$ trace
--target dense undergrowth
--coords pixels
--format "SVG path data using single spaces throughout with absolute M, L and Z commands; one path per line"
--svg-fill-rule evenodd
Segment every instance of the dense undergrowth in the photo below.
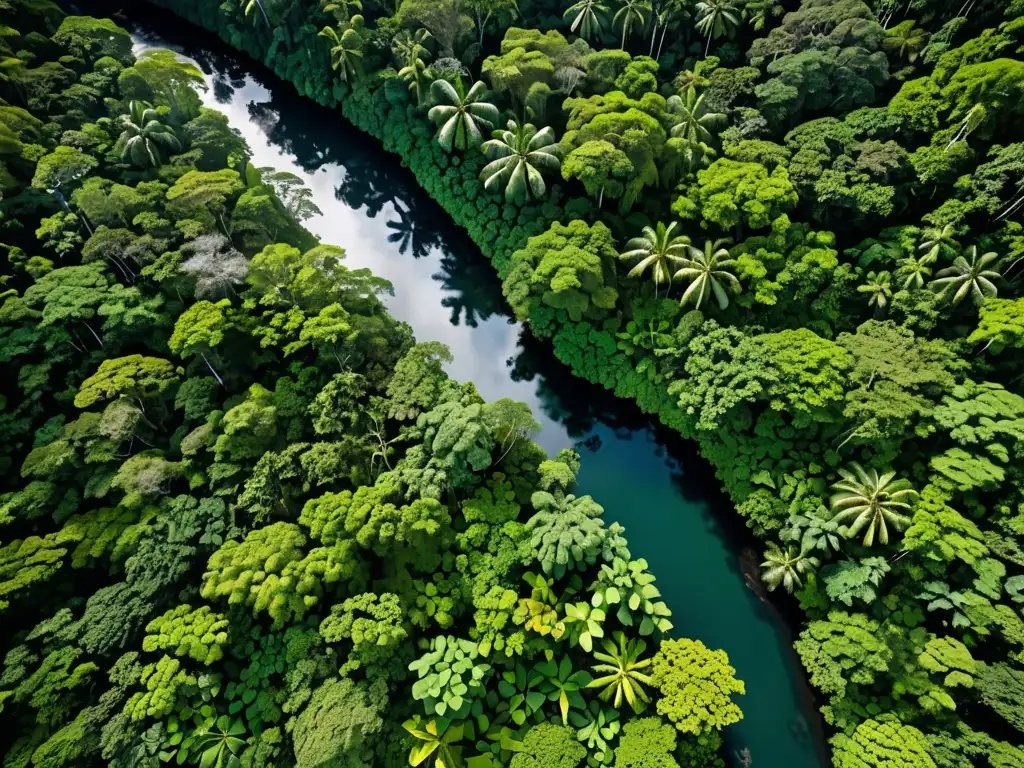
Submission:
M 796 645 L 812 682 L 824 695 L 836 766 L 1016 766 L 1022 764 L 1024 653 L 1024 501 L 1022 497 L 1024 300 L 1015 298 L 1024 244 L 1021 227 L 1024 143 L 1017 142 L 1024 101 L 1024 3 L 814 0 L 799 2 L 552 2 L 498 2 L 405 0 L 401 5 L 288 0 L 158 2 L 263 62 L 309 97 L 334 107 L 393 151 L 494 262 L 510 305 L 575 373 L 631 399 L 701 446 L 748 525 L 767 540 L 765 580 L 795 593 L 808 617 Z M 514 122 L 480 151 L 476 145 L 511 118 Z
M 597 501 L 572 494 L 580 457 L 571 450 L 550 458 L 530 439 L 539 426 L 522 402 L 483 402 L 472 383 L 454 383 L 441 368 L 451 353 L 438 342 L 416 343 L 408 326 L 389 316 L 379 298 L 392 287 L 369 272 L 346 268 L 344 250 L 317 242 L 300 223 L 318 210 L 296 176 L 250 165 L 245 142 L 220 113 L 200 107 L 198 70 L 167 51 L 153 50 L 135 60 L 129 35 L 110 21 L 66 15 L 48 0 L 0 2 L 0 243 L 0 357 L 6 374 L 0 393 L 0 744 L 4 768 L 79 766 L 404 766 L 548 768 L 581 764 L 720 764 L 721 730 L 743 716 L 733 696 L 745 692 L 724 654 L 687 639 L 666 639 L 671 616 L 643 559 L 630 555 L 621 525 L 605 525 Z

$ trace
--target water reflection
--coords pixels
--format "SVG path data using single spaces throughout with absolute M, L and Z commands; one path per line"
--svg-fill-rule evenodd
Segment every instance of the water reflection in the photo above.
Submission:
M 593 494 L 606 508 L 607 516 L 626 525 L 633 555 L 647 559 L 671 608 L 677 633 L 702 639 L 708 646 L 725 648 L 748 689 L 741 702 L 746 718 L 729 732 L 737 766 L 743 749 L 749 750 L 753 765 L 810 768 L 823 765 L 817 746 L 788 727 L 799 719 L 821 722 L 802 696 L 802 680 L 780 618 L 746 587 L 738 563 L 740 549 L 750 541 L 726 507 L 709 466 L 695 455 L 693 445 L 655 429 L 638 410 L 602 389 L 576 379 L 553 356 L 546 343 L 539 343 L 508 317 L 496 275 L 463 231 L 457 229 L 391 156 L 383 154 L 376 142 L 347 126 L 340 117 L 298 96 L 290 86 L 253 71 L 209 38 L 148 10 L 147 19 L 158 18 L 164 35 L 189 42 L 187 52 L 207 75 L 204 102 L 225 113 L 250 144 L 253 164 L 293 172 L 306 182 L 323 214 L 307 220 L 306 226 L 324 241 L 344 246 L 351 267 L 368 267 L 394 284 L 395 296 L 388 299 L 389 311 L 412 326 L 418 339 L 443 341 L 456 355 L 448 370 L 457 379 L 474 381 L 485 399 L 507 397 L 529 403 L 543 428 L 537 439 L 549 453 L 574 444 L 584 453 L 579 492 Z M 165 43 L 142 23 L 133 29 L 140 46 Z

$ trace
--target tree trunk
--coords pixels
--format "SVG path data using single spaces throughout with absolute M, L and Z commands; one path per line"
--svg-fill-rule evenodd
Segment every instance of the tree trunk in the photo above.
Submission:
M 667 30 L 667 23 L 662 26 L 662 32 L 658 48 L 658 54 L 657 58 L 660 59 L 662 52 L 665 38 Z
M 208 368 L 223 388 L 225 386 L 223 381 L 212 365 L 207 358 L 205 354 L 201 352 L 200 354 Z
M 710 43 L 712 38 L 713 26 L 709 33 L 705 53 L 705 59 L 709 55 Z
M 90 331 L 102 348 L 105 346 L 102 340 L 96 332 L 92 328 L 87 322 L 82 321 L 82 324 Z
M 653 17 L 652 34 L 650 46 L 649 57 L 653 57 L 656 35 L 657 37 L 658 23 L 658 19 L 656 15 Z

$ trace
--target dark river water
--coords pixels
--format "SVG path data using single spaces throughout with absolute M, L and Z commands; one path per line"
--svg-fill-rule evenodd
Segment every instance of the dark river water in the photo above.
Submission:
M 747 690 L 739 700 L 745 719 L 728 730 L 727 747 L 729 765 L 740 766 L 747 755 L 755 768 L 820 768 L 826 764 L 819 719 L 791 645 L 791 632 L 779 613 L 748 588 L 740 568 L 740 552 L 755 543 L 739 525 L 710 468 L 689 445 L 655 428 L 634 407 L 574 377 L 509 317 L 495 273 L 473 244 L 417 186 L 412 175 L 368 137 L 353 129 L 340 115 L 313 104 L 258 65 L 231 52 L 220 41 L 140 2 L 122 6 L 130 16 L 119 20 L 131 30 L 140 48 L 156 45 L 170 47 L 195 60 L 206 75 L 205 103 L 225 113 L 251 146 L 253 164 L 293 172 L 306 181 L 322 213 L 304 224 L 325 242 L 344 247 L 350 267 L 367 267 L 394 284 L 394 297 L 387 302 L 393 315 L 411 324 L 419 341 L 438 340 L 449 346 L 456 357 L 448 372 L 459 380 L 473 380 L 485 399 L 508 397 L 528 403 L 544 429 L 535 438 L 550 453 L 574 445 L 584 455 L 577 494 L 591 494 L 606 510 L 605 518 L 624 524 L 633 557 L 645 557 L 673 614 L 674 632 L 726 650 Z

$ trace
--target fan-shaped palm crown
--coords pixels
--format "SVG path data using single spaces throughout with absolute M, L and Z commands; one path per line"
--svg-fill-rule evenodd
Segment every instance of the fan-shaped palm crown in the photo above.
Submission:
M 127 159 L 135 165 L 142 167 L 151 166 L 155 167 L 160 165 L 162 160 L 160 152 L 161 147 L 172 152 L 181 152 L 182 145 L 172 128 L 161 122 L 161 116 L 156 110 L 139 101 L 131 101 L 129 105 L 129 113 L 120 116 L 122 131 L 120 138 L 122 145 L 122 159 Z
M 730 242 L 725 239 L 715 241 L 707 240 L 703 251 L 691 246 L 688 249 L 689 256 L 682 261 L 683 266 L 675 273 L 675 277 L 687 279 L 690 283 L 681 300 L 682 305 L 692 304 L 697 309 L 701 308 L 709 296 L 713 293 L 721 311 L 729 306 L 728 292 L 738 294 L 741 289 L 738 279 L 729 271 L 736 263 L 725 246 Z
M 625 261 L 638 260 L 628 274 L 629 277 L 640 277 L 650 268 L 656 289 L 662 282 L 671 284 L 673 270 L 681 266 L 690 250 L 691 241 L 686 235 L 674 235 L 678 222 L 673 222 L 666 227 L 664 223 L 659 222 L 655 228 L 648 226 L 643 229 L 641 235 L 629 241 L 626 246 L 628 250 L 618 257 Z
M 951 300 L 954 305 L 959 305 L 968 295 L 976 306 L 980 306 L 986 298 L 995 298 L 998 294 L 997 282 L 1003 278 L 998 268 L 999 256 L 994 252 L 987 252 L 979 257 L 977 246 L 973 246 L 970 260 L 962 255 L 956 257 L 952 266 L 939 271 L 929 287 L 947 297 L 952 293 Z
M 480 172 L 487 192 L 499 192 L 503 188 L 507 199 L 526 197 L 540 198 L 545 194 L 546 188 L 542 172 L 556 173 L 560 170 L 559 150 L 553 130 L 549 126 L 539 130 L 531 124 L 522 125 L 511 119 L 507 124 L 507 130 L 494 132 L 494 138 L 484 143 L 482 149 L 490 161 Z
M 867 274 L 867 282 L 857 287 L 857 291 L 868 295 L 868 305 L 875 308 L 876 312 L 879 316 L 884 315 L 892 298 L 891 273 L 887 271 L 876 272 L 872 271 Z
M 911 256 L 899 260 L 896 277 L 903 281 L 900 287 L 904 290 L 917 290 L 923 288 L 927 279 L 931 276 L 933 271 L 931 265 L 937 260 L 930 251 L 919 257 Z
M 772 541 L 764 555 L 762 578 L 771 592 L 781 584 L 789 594 L 803 585 L 800 575 L 813 569 L 819 562 L 817 558 L 809 556 L 807 552 L 790 545 L 784 550 Z
M 613 17 L 613 23 L 622 26 L 622 44 L 620 48 L 624 49 L 625 42 L 634 26 L 642 27 L 646 25 L 647 15 L 651 10 L 648 0 L 620 0 L 621 5 Z
M 481 143 L 483 132 L 492 130 L 499 115 L 498 109 L 492 104 L 482 100 L 486 92 L 486 85 L 481 81 L 477 81 L 467 93 L 463 93 L 463 87 L 460 79 L 456 80 L 458 88 L 446 80 L 440 79 L 431 83 L 431 95 L 436 103 L 429 111 L 428 117 L 440 126 L 437 137 L 439 144 L 449 153 L 453 148 L 463 150 Z
M 568 19 L 572 17 L 570 31 L 579 35 L 583 38 L 589 40 L 601 35 L 604 20 L 609 8 L 599 0 L 579 0 L 564 11 L 563 18 Z
M 946 252 L 951 251 L 955 252 L 960 246 L 955 238 L 956 230 L 952 225 L 947 224 L 940 228 L 936 227 L 926 229 L 923 234 L 924 238 L 917 249 L 935 261 Z
M 652 663 L 651 659 L 638 660 L 646 649 L 645 641 L 638 639 L 627 639 L 623 632 L 618 631 L 614 633 L 615 644 L 606 638 L 602 643 L 605 652 L 594 652 L 595 659 L 603 663 L 592 666 L 595 672 L 603 676 L 595 678 L 587 688 L 603 688 L 598 697 L 605 702 L 613 699 L 613 706 L 618 710 L 624 697 L 634 712 L 640 712 L 650 699 L 643 685 L 652 685 L 650 677 L 640 671 Z
M 858 463 L 854 462 L 849 467 L 838 470 L 842 479 L 832 486 L 836 493 L 831 497 L 830 505 L 834 514 L 833 520 L 847 526 L 846 535 L 851 538 L 864 530 L 863 544 L 870 547 L 876 539 L 883 545 L 889 542 L 889 527 L 902 531 L 910 522 L 908 514 L 917 494 L 908 481 L 895 479 L 895 472 L 889 472 L 881 475 L 874 469 L 866 470 Z
M 669 98 L 667 104 L 669 112 L 676 121 L 671 130 L 671 137 L 681 138 L 689 142 L 710 144 L 713 139 L 712 130 L 723 125 L 727 119 L 725 114 L 710 112 L 704 102 L 706 93 L 698 95 L 695 87 L 691 83 L 681 95 L 676 95 Z
M 706 56 L 709 50 L 711 39 L 727 35 L 731 37 L 741 22 L 741 13 L 735 0 L 701 0 L 696 5 L 697 16 L 696 29 L 703 34 L 707 34 Z

